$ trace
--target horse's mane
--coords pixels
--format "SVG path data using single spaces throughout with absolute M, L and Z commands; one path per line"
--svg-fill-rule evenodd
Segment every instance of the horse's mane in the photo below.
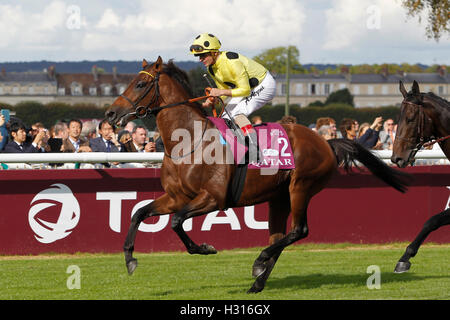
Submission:
M 167 74 L 181 84 L 182 86 L 186 91 L 191 99 L 193 96 L 193 92 L 188 75 L 185 71 L 181 69 L 173 63 L 173 62 L 172 58 L 168 63 L 163 65 L 163 72 Z M 200 104 L 196 103 L 194 103 L 197 108 L 206 116 L 207 116 L 207 112 L 205 110 Z
M 431 99 L 435 101 L 444 107 L 450 108 L 450 102 L 443 98 L 437 95 L 432 92 L 429 92 L 424 94 L 429 97 Z
M 193 95 L 193 93 L 187 73 L 175 65 L 172 60 L 168 60 L 170 61 L 168 63 L 163 65 L 163 72 L 167 74 L 179 82 L 187 92 L 191 98 Z

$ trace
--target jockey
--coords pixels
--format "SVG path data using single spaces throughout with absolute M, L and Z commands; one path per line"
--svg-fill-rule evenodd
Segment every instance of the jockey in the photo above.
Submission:
M 231 98 L 227 102 L 226 109 L 235 122 L 240 128 L 249 141 L 249 149 L 256 148 L 257 144 L 256 133 L 249 120 L 248 115 L 257 110 L 272 100 L 275 95 L 276 83 L 273 77 L 265 67 L 253 60 L 235 52 L 219 51 L 221 44 L 218 38 L 211 34 L 205 33 L 196 37 L 190 48 L 190 53 L 198 57 L 201 62 L 206 66 L 209 74 L 215 82 L 217 87 L 211 89 L 210 95 L 214 97 Z M 203 107 L 211 107 L 214 102 L 209 99 L 203 103 Z M 223 117 L 228 119 L 228 114 Z

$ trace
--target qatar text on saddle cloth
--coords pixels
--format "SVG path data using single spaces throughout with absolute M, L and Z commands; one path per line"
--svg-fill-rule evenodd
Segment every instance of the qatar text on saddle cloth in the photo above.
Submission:
M 259 150 L 262 155 L 262 159 L 257 163 L 253 162 L 249 164 L 248 169 L 259 169 L 263 168 L 274 169 L 294 169 L 295 166 L 293 154 L 289 139 L 283 127 L 277 123 L 265 123 L 254 127 L 257 133 Z M 238 140 L 236 136 L 233 132 L 226 124 L 224 120 L 220 118 L 209 117 L 209 121 L 213 122 L 232 151 L 235 163 L 241 163 L 241 161 L 247 151 L 247 147 L 243 146 Z

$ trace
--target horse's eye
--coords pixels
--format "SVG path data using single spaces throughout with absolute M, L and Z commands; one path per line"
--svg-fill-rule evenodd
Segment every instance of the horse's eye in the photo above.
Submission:
M 141 81 L 137 83 L 136 88 L 142 88 L 146 86 L 147 82 L 145 81 Z

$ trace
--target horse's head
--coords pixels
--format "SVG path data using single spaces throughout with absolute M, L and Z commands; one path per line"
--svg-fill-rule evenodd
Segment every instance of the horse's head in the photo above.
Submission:
M 163 66 L 163 62 L 161 57 L 158 57 L 157 61 L 150 65 L 144 58 L 142 65 L 142 70 L 131 82 L 126 89 L 113 103 L 106 111 L 105 116 L 109 123 L 121 126 L 123 126 L 128 122 L 137 118 L 141 118 L 146 116 L 148 111 L 154 107 L 159 105 L 160 96 L 159 87 L 159 79 Z
M 414 157 L 417 152 L 431 135 L 432 127 L 431 122 L 424 109 L 425 109 L 423 94 L 420 93 L 419 85 L 415 80 L 413 83 L 412 90 L 407 92 L 401 80 L 399 84 L 401 92 L 404 98 L 402 102 L 396 135 L 393 147 L 393 151 L 391 161 L 401 168 L 405 167 L 414 162 Z

